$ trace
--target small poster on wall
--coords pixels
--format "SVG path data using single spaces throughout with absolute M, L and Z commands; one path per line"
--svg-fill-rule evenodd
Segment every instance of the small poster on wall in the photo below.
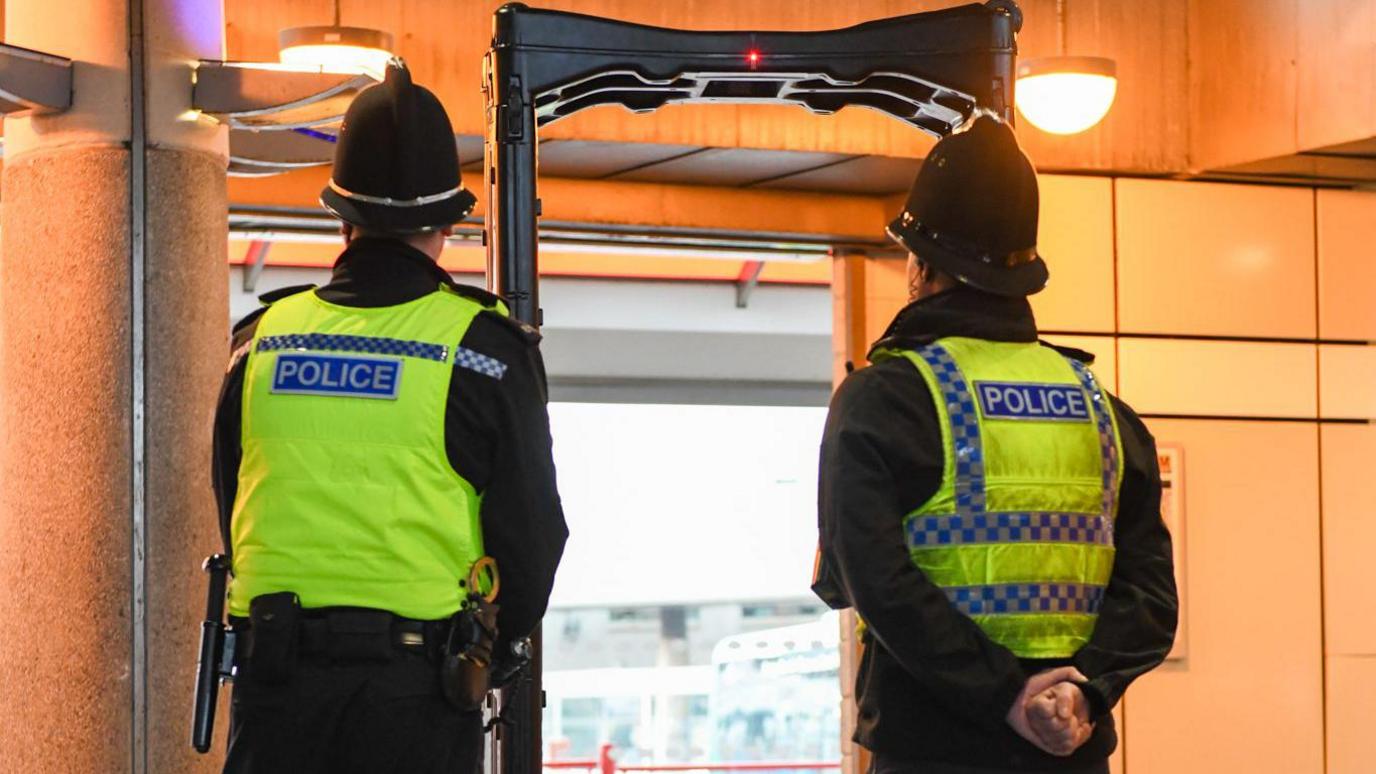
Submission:
M 1162 494 L 1161 509 L 1163 519 L 1171 535 L 1175 580 L 1179 601 L 1179 621 L 1174 645 L 1167 657 L 1168 661 L 1185 660 L 1188 651 L 1186 563 L 1185 547 L 1186 543 L 1184 497 L 1183 450 L 1179 444 L 1158 444 L 1158 459 L 1162 483 Z

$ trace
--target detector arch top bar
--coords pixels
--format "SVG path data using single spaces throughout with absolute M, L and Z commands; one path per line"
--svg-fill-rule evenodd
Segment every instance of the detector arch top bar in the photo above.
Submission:
M 484 61 L 486 112 L 485 172 L 488 203 L 486 222 L 489 286 L 508 298 L 514 317 L 538 326 L 537 155 L 538 128 L 590 107 L 615 104 L 636 112 L 650 112 L 672 103 L 749 103 L 794 104 L 824 115 L 852 105 L 877 110 L 933 135 L 945 137 L 982 109 L 1012 120 L 1017 31 L 1022 17 L 1015 0 L 990 0 L 984 3 L 873 21 L 838 30 L 809 32 L 691 31 L 646 26 L 580 14 L 531 8 L 515 2 L 495 11 L 493 44 Z
M 838 30 L 811 32 L 703 32 L 661 28 L 510 4 L 495 14 L 493 52 L 507 51 L 524 99 L 532 104 L 540 127 L 587 108 L 611 104 L 636 112 L 650 112 L 668 104 L 690 102 L 794 104 L 819 114 L 829 114 L 849 105 L 875 109 L 937 136 L 948 134 L 980 107 L 1007 117 L 1010 106 L 1019 12 L 1011 1 L 965 6 L 869 22 Z

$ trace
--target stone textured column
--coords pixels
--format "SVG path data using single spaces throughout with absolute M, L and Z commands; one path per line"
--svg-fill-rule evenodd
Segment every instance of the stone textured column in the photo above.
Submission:
M 6 120 L 6 156 L 0 192 L 0 571 L 0 772 L 169 772 L 218 770 L 215 755 L 197 760 L 187 741 L 196 627 L 204 597 L 198 562 L 218 546 L 208 469 L 210 423 L 227 340 L 225 130 L 190 114 L 191 63 L 223 55 L 223 16 L 219 0 L 10 0 L 5 3 L 7 42 L 75 59 L 73 108 L 64 114 Z

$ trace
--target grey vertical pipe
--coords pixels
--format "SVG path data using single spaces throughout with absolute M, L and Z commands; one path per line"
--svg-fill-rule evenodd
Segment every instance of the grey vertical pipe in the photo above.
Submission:
M 131 435 L 131 612 L 131 670 L 132 674 L 131 753 L 131 773 L 144 774 L 148 771 L 148 694 L 147 557 L 148 553 L 146 427 L 147 402 L 146 391 L 146 250 L 147 174 L 144 13 L 142 0 L 129 0 L 130 157 L 130 239 Z

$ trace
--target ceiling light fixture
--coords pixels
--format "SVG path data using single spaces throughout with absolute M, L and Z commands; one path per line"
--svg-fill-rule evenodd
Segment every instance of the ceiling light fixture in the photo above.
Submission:
M 334 23 L 329 26 L 309 26 L 284 29 L 279 34 L 279 61 L 296 66 L 317 67 L 330 72 L 365 72 L 381 79 L 384 75 L 387 62 L 393 58 L 393 39 L 389 33 L 376 29 L 342 26 L 340 22 L 340 1 L 334 0 Z
M 1064 0 L 1057 0 L 1057 10 L 1059 55 L 1027 60 L 1018 66 L 1015 103 L 1018 109 L 1031 124 L 1046 132 L 1065 135 L 1083 132 L 1101 121 L 1113 104 L 1117 91 L 1116 63 L 1110 58 L 1066 55 Z

